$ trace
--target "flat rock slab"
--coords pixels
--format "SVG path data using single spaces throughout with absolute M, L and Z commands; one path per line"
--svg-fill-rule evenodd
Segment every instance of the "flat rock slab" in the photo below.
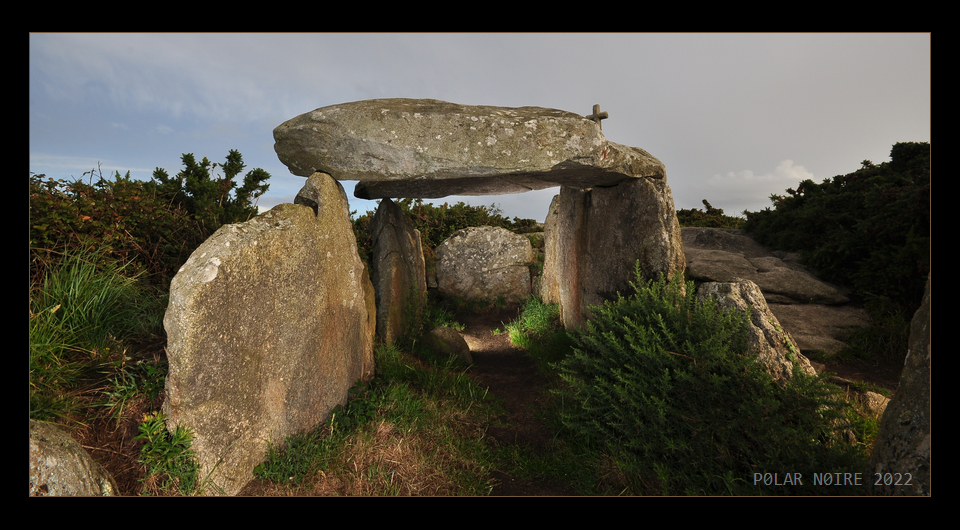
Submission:
M 772 252 L 755 241 L 741 230 L 713 228 L 697 228 L 689 227 L 681 230 L 688 275 L 700 281 L 731 282 L 738 278 L 752 281 L 760 287 L 769 303 L 798 303 L 843 304 L 850 302 L 845 291 L 818 279 L 798 263 L 798 255 L 792 253 Z
M 693 279 L 706 282 L 731 282 L 738 278 L 752 281 L 759 286 L 770 310 L 792 337 L 802 352 L 819 351 L 834 353 L 846 346 L 842 339 L 855 329 L 869 326 L 869 316 L 864 309 L 850 305 L 845 290 L 821 281 L 799 263 L 799 254 L 770 250 L 755 241 L 741 230 L 690 227 L 681 229 L 687 274 Z
M 644 150 L 607 142 L 597 123 L 573 112 L 537 107 L 468 106 L 429 99 L 375 99 L 329 106 L 305 113 L 278 126 L 274 131 L 275 149 L 279 158 L 295 175 L 308 176 L 320 170 L 339 180 L 360 180 L 354 195 L 368 199 L 392 197 L 438 198 L 450 195 L 478 195 L 516 193 L 564 185 L 579 188 L 615 185 L 628 179 L 666 177 L 663 164 Z
M 835 306 L 816 304 L 786 304 L 768 303 L 769 308 L 784 328 L 788 330 L 800 349 L 805 352 L 820 351 L 827 353 L 837 353 L 847 345 L 841 339 L 856 329 L 870 326 L 870 317 L 864 309 L 848 305 Z

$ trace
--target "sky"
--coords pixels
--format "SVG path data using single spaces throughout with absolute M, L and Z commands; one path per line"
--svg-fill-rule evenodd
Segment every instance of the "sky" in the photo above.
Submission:
M 30 172 L 58 179 L 90 178 L 83 174 L 97 168 L 106 176 L 129 171 L 133 178 L 148 180 L 157 166 L 174 176 L 182 167 L 182 153 L 222 163 L 231 148 L 240 151 L 248 169 L 261 168 L 272 174 L 269 191 L 258 200 L 262 210 L 293 199 L 306 180 L 290 173 L 274 153 L 273 128 L 296 116 L 329 105 L 376 98 L 432 98 L 465 105 L 538 106 L 590 115 L 594 103 L 610 115 L 601 125 L 607 140 L 644 149 L 664 163 L 676 209 L 703 208 L 704 198 L 730 216 L 771 207 L 770 194 L 782 194 L 806 178 L 817 182 L 860 169 L 861 161 L 886 162 L 894 142 L 931 140 L 931 35 L 927 33 L 579 33 L 357 34 L 215 33 L 32 33 L 29 37 Z M 544 220 L 551 198 L 560 191 L 556 188 L 512 195 L 456 197 L 424 201 L 498 206 L 506 216 Z M 353 209 L 362 214 L 377 204 L 353 197 L 354 181 L 342 181 Z

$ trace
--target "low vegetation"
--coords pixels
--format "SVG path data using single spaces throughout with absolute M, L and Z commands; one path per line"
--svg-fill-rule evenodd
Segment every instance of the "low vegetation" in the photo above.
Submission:
M 271 449 L 267 459 L 254 473 L 265 482 L 259 494 L 274 495 L 488 495 L 492 488 L 490 472 L 494 467 L 493 457 L 483 438 L 484 425 L 497 409 L 497 401 L 464 373 L 464 369 L 453 358 L 426 362 L 430 355 L 417 356 L 395 347 L 381 344 L 376 351 L 377 377 L 367 385 L 355 388 L 346 407 L 335 409 L 329 421 L 313 430 L 287 439 L 284 447 Z
M 737 495 L 784 494 L 783 487 L 753 482 L 753 473 L 800 473 L 810 479 L 816 471 L 863 472 L 867 455 L 842 442 L 845 415 L 839 389 L 826 383 L 823 378 L 806 376 L 798 368 L 789 382 L 781 388 L 750 354 L 746 343 L 747 315 L 719 310 L 713 301 L 698 303 L 692 281 L 684 287 L 679 278 L 646 283 L 638 269 L 633 294 L 593 309 L 593 317 L 582 332 L 573 335 L 573 353 L 555 366 L 566 385 L 560 391 L 564 404 L 559 413 L 566 432 L 611 454 L 629 480 L 631 492 L 638 494 Z M 838 492 L 814 488 L 812 483 L 786 491 L 797 494 L 834 494 Z
M 117 263 L 95 250 L 70 251 L 56 264 L 46 269 L 46 273 L 38 285 L 30 285 L 30 418 L 41 420 L 67 420 L 82 408 L 81 392 L 84 387 L 98 384 L 104 373 L 113 374 L 117 368 L 125 366 L 133 340 L 158 333 L 164 305 L 163 296 L 155 289 L 139 281 L 141 276 L 130 263 Z M 130 374 L 113 376 L 123 378 Z

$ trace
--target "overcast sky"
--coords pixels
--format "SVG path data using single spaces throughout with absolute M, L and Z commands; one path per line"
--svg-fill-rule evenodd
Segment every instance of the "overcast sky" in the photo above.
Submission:
M 146 180 L 158 166 L 175 175 L 183 152 L 222 163 L 231 148 L 241 151 L 248 170 L 258 167 L 271 173 L 270 191 L 259 200 L 261 208 L 291 201 L 306 179 L 292 175 L 274 154 L 272 130 L 298 114 L 329 105 L 374 98 L 432 98 L 466 105 L 538 106 L 588 114 L 596 103 L 611 116 L 601 124 L 607 140 L 644 149 L 664 163 L 677 208 L 703 208 L 702 199 L 732 215 L 772 206 L 768 198 L 806 179 L 817 181 L 858 170 L 861 160 L 888 161 L 891 145 L 901 141 L 930 141 L 931 34 L 521 34 L 100 34 L 30 34 L 30 171 L 56 178 L 77 178 L 100 165 L 105 175 L 116 170 Z M 507 216 L 543 220 L 556 189 L 514 195 L 446 198 L 435 202 L 497 203 Z M 353 181 L 343 181 L 353 210 L 373 210 L 375 203 L 353 198 Z

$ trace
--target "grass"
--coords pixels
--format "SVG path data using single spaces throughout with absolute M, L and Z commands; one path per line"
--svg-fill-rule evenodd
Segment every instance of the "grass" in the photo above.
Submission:
M 160 327 L 163 303 L 161 298 L 138 282 L 138 275 L 129 264 L 121 264 L 105 259 L 102 253 L 88 251 L 66 255 L 59 264 L 49 269 L 41 285 L 30 285 L 30 418 L 48 421 L 67 418 L 81 407 L 78 392 L 83 384 L 96 382 L 102 372 L 123 364 L 129 339 L 156 331 Z
M 257 467 L 256 476 L 271 484 L 267 494 L 365 495 L 487 495 L 492 487 L 489 476 L 493 457 L 483 440 L 482 419 L 496 410 L 496 405 L 487 393 L 459 371 L 453 362 L 432 366 L 394 346 L 380 345 L 376 353 L 377 376 L 370 384 L 356 389 L 346 406 L 335 410 L 327 423 L 313 430 L 287 439 L 282 447 L 273 447 L 264 463 Z
M 141 283 L 141 274 L 131 266 L 107 259 L 102 251 L 88 250 L 64 255 L 60 262 L 47 267 L 43 281 L 30 287 L 30 418 L 44 421 L 53 421 L 69 428 L 91 423 L 105 417 L 118 426 L 127 415 L 128 406 L 144 398 L 155 400 L 163 388 L 166 366 L 163 360 L 140 358 L 136 350 L 142 341 L 154 339 L 160 335 L 165 300 L 156 290 Z M 134 440 L 143 440 L 140 462 L 147 470 L 141 494 L 191 494 L 198 489 L 196 464 L 192 457 L 189 431 L 179 430 L 171 435 L 165 430 L 162 414 L 147 414 L 139 424 L 140 435 Z

